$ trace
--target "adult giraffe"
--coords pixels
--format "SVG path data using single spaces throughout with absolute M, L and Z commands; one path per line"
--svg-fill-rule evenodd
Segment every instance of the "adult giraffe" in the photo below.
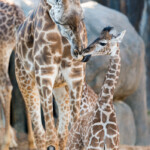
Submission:
M 15 68 L 16 72 L 17 81 L 20 89 L 25 101 L 27 109 L 30 113 L 31 118 L 34 128 L 34 134 L 37 146 L 37 148 L 41 150 L 45 150 L 47 147 L 51 146 L 57 150 L 60 148 L 61 150 L 65 149 L 67 139 L 68 131 L 68 126 L 70 118 L 70 107 L 71 109 L 71 123 L 74 123 L 77 119 L 79 115 L 80 111 L 80 102 L 82 94 L 82 87 L 84 83 L 85 73 L 85 65 L 81 62 L 82 56 L 80 59 L 79 55 L 83 48 L 87 47 L 87 39 L 85 26 L 83 20 L 83 13 L 82 9 L 80 5 L 80 0 L 40 0 L 38 7 L 28 16 L 18 31 L 17 43 L 16 48 L 16 56 L 15 60 L 16 64 Z M 58 106 L 60 117 L 59 119 L 58 130 L 55 128 L 53 116 L 52 97 L 52 93 L 54 93 Z M 43 108 L 46 127 L 46 133 L 43 127 L 41 121 L 40 103 Z M 63 105 L 65 105 L 64 109 L 59 109 Z M 66 82 L 69 90 L 65 88 Z M 68 94 L 70 97 L 70 103 L 69 99 Z

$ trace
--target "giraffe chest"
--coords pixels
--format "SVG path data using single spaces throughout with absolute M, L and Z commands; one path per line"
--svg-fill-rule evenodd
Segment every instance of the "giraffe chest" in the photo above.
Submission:
M 62 87 L 66 85 L 66 82 L 63 76 L 61 69 L 59 67 L 58 72 L 58 73 L 55 80 L 54 88 L 57 88 Z

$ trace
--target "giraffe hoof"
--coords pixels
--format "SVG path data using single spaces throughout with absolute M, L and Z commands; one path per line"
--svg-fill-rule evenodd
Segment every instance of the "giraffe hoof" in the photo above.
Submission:
M 50 146 L 46 149 L 49 150 L 55 150 L 55 147 L 51 146 Z

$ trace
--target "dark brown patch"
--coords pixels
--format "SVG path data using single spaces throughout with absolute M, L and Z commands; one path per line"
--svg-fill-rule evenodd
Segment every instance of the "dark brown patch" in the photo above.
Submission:
M 117 59 L 114 59 L 114 63 L 119 63 L 119 59 L 115 58 Z
M 93 120 L 93 124 L 101 122 L 100 111 L 97 111 Z
M 82 82 L 82 80 L 77 80 L 79 81 L 73 81 L 73 88 L 78 88 L 76 87 L 81 86 Z
M 44 86 L 43 89 L 43 98 L 46 99 L 47 99 L 47 95 L 48 97 L 49 95 L 53 93 L 52 92 L 49 88 Z
M 61 57 L 59 56 L 53 56 L 53 63 L 55 64 L 59 64 L 61 61 Z
M 6 16 L 2 17 L 3 24 L 6 20 L 6 17 L 4 17 Z M 1 25 L 1 21 L 0 23 Z
M 8 30 L 7 29 L 5 25 L 2 25 L 0 28 L 2 29 L 4 34 L 6 34 Z
M 116 74 L 118 77 L 120 74 L 120 72 L 118 70 Z
M 35 62 L 35 71 L 39 71 L 40 67 L 36 61 Z
M 41 75 L 50 75 L 54 74 L 54 69 L 55 71 L 54 67 L 41 67 Z
M 34 41 L 33 36 L 29 36 L 28 39 L 28 41 L 26 43 L 28 48 L 32 48 L 33 46 L 33 39 Z
M 91 146 L 96 147 L 97 147 L 99 143 L 98 138 L 97 140 L 94 136 L 91 141 Z
M 40 82 L 40 78 L 41 77 L 37 76 L 36 79 L 37 84 L 40 86 L 41 86 Z
M 40 55 L 36 56 L 35 58 L 40 65 L 52 64 L 51 63 L 51 61 L 52 57 L 50 53 L 47 52 L 49 51 L 43 51 L 45 52 L 41 51 Z
M 62 41 L 64 45 L 68 44 L 68 40 L 66 38 L 62 37 Z
M 27 48 L 24 42 L 22 42 L 22 49 L 23 57 L 25 58 L 27 54 Z
M 61 65 L 62 68 L 66 68 L 71 67 L 71 62 L 65 61 L 67 60 L 62 60 Z
M 13 21 L 13 18 L 9 20 L 8 19 L 7 24 L 9 26 L 11 26 Z
M 111 90 L 111 94 L 113 95 L 114 93 L 114 89 L 115 91 L 114 86 Z
M 106 84 L 108 84 L 108 86 L 113 86 L 113 80 L 106 80 Z
M 118 65 L 114 64 L 110 67 L 116 70 L 117 68 L 117 66 Z
M 41 33 L 40 33 L 38 38 L 36 42 L 36 44 L 42 45 L 47 43 L 45 39 L 44 38 L 45 33 L 43 32 Z
M 104 87 L 103 93 L 104 92 L 105 94 L 109 94 L 109 89 Z
M 117 126 L 113 124 L 108 124 L 107 123 L 106 128 L 109 129 L 117 130 Z
M 93 133 L 94 135 L 101 130 L 103 130 L 103 126 L 101 125 L 94 125 L 93 128 Z
M 43 30 L 46 31 L 54 29 L 56 25 L 54 23 L 48 13 L 49 12 L 45 13 L 44 19 L 46 22 L 44 25 Z
M 112 122 L 116 122 L 116 117 L 114 113 L 111 113 L 110 118 L 109 116 L 109 121 Z
M 71 98 L 74 99 L 75 99 L 75 96 L 73 91 L 71 91 L 70 94 Z
M 53 33 L 48 33 L 46 36 L 47 40 L 50 41 L 55 42 L 61 37 L 57 34 L 59 33 L 55 33 L 51 32 Z
M 103 112 L 102 115 L 102 122 L 105 123 L 106 123 L 107 119 L 107 117 Z
M 67 58 L 72 59 L 71 53 L 71 49 L 70 45 L 66 45 L 65 47 L 64 45 L 63 56 L 65 58 L 69 57 Z
M 112 73 L 110 74 L 117 72 L 115 70 L 111 70 L 110 68 L 109 73 Z
M 72 78 L 76 78 L 82 76 L 82 68 L 73 68 L 72 67 L 71 72 L 69 76 Z
M 50 86 L 48 85 L 52 86 L 52 83 L 50 79 L 42 79 L 42 85 L 43 85 Z
M 115 75 L 109 74 L 107 74 L 107 78 L 109 78 L 112 79 L 110 78 L 115 79 Z
M 112 149 L 114 146 L 111 139 L 107 137 L 105 141 L 105 142 L 107 146 L 107 148 L 111 149 L 110 148 Z

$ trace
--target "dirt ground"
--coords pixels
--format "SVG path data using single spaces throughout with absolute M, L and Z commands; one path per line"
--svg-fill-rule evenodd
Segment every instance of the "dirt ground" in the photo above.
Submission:
M 28 147 L 27 135 L 23 133 L 21 133 L 17 136 L 19 136 L 17 143 L 18 143 L 18 147 L 16 148 L 12 148 L 9 150 L 29 150 Z M 135 146 L 131 146 L 121 145 L 120 148 L 120 150 L 150 150 L 150 145 L 149 147 Z M 4 133 L 4 129 L 0 129 L 0 146 L 2 143 Z

